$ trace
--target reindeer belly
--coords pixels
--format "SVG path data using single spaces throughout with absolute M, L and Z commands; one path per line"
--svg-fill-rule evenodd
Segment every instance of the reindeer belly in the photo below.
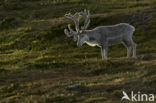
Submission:
M 95 41 L 85 41 L 85 43 L 86 43 L 90 46 L 94 47 L 95 46 L 99 46 L 99 44 Z

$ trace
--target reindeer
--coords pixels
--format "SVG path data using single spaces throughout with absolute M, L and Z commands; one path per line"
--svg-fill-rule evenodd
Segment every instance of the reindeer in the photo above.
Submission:
M 107 59 L 108 46 L 118 43 L 121 43 L 122 41 L 123 45 L 127 48 L 127 57 L 129 57 L 131 52 L 131 48 L 133 48 L 133 57 L 137 56 L 136 55 L 136 43 L 133 41 L 132 36 L 135 29 L 132 25 L 126 23 L 122 23 L 114 25 L 108 26 L 99 26 L 91 30 L 87 30 L 88 27 L 90 23 L 90 11 L 85 10 L 81 12 L 77 12 L 73 15 L 69 13 L 70 14 L 65 14 L 65 18 L 66 17 L 74 21 L 75 25 L 75 27 L 76 31 L 75 31 L 72 29 L 70 24 L 68 24 L 68 29 L 70 30 L 65 29 L 64 32 L 65 33 L 67 37 L 72 37 L 74 41 L 77 41 L 77 46 L 81 46 L 85 43 L 86 43 L 90 46 L 97 46 L 101 48 L 102 61 L 103 59 Z M 82 17 L 85 18 L 84 26 L 81 27 L 81 31 L 79 27 L 79 22 Z

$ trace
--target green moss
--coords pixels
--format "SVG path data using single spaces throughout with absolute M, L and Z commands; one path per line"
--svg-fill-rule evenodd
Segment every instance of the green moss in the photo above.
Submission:
M 0 19 L 0 102 L 9 103 L 77 103 L 99 103 L 103 102 L 110 103 L 120 103 L 122 92 L 122 90 L 131 91 L 142 91 L 146 93 L 155 93 L 156 90 L 155 85 L 156 69 L 155 39 L 156 29 L 155 31 L 156 25 L 155 0 L 97 0 L 74 0 L 1 0 L 0 5 L 1 16 Z M 111 25 L 123 22 L 129 23 L 135 26 L 136 30 L 133 36 L 134 41 L 137 43 L 137 56 L 148 54 L 152 55 L 150 60 L 141 60 L 137 58 L 125 58 L 126 54 L 126 49 L 120 44 L 109 47 L 109 56 L 107 61 L 101 61 L 100 48 L 96 47 L 95 48 L 84 45 L 81 47 L 77 47 L 75 42 L 68 38 L 64 34 L 64 29 L 67 28 L 67 24 L 71 22 L 73 30 L 74 28 L 73 22 L 65 18 L 64 14 L 69 12 L 73 13 L 84 9 L 88 9 L 92 12 L 90 29 L 103 25 Z M 79 86 L 73 89 L 76 83 Z M 83 25 L 82 20 L 80 25 Z
M 107 99 L 104 97 L 94 97 L 92 98 L 87 98 L 89 99 L 85 100 L 85 103 L 96 103 L 101 101 L 102 102 L 103 102 Z

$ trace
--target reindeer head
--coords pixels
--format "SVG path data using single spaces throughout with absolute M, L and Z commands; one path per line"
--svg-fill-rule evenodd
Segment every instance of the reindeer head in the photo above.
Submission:
M 66 17 L 74 21 L 75 25 L 75 30 L 77 31 L 75 31 L 72 29 L 70 24 L 68 24 L 68 29 L 70 30 L 65 29 L 64 32 L 65 33 L 67 37 L 73 37 L 71 38 L 75 41 L 78 41 L 78 37 L 83 35 L 86 30 L 88 27 L 90 23 L 90 14 L 89 10 L 87 11 L 85 10 L 81 12 L 77 12 L 73 15 L 69 13 L 70 14 L 65 14 L 65 18 Z M 79 27 L 79 22 L 82 17 L 86 18 L 85 19 L 84 26 L 81 27 L 81 31 Z

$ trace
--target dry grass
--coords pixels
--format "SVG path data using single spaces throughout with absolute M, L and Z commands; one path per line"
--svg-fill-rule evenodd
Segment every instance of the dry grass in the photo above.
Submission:
M 26 1 L 24 2 L 12 0 L 10 1 L 0 1 L 0 10 L 2 11 L 0 19 L 0 73 L 0 102 L 5 103 L 104 103 L 121 103 L 122 92 L 123 90 L 129 93 L 131 91 L 149 93 L 156 93 L 155 83 L 156 72 L 155 67 L 156 69 L 155 38 L 156 40 L 155 32 L 156 25 L 155 12 L 155 0 L 120 0 L 120 2 L 117 0 L 99 0 L 99 3 L 95 4 L 97 0 L 86 1 L 78 0 L 72 0 L 70 1 L 66 0 L 53 2 L 49 0 L 41 1 Z M 99 25 L 110 25 L 122 22 L 126 22 L 130 23 L 136 27 L 136 31 L 134 35 L 134 40 L 138 43 L 137 52 L 138 58 L 125 58 L 126 50 L 121 44 L 109 47 L 109 57 L 107 61 L 101 61 L 100 49 L 96 47 L 92 48 L 86 45 L 79 48 L 77 47 L 74 42 L 64 36 L 63 31 L 66 26 L 70 21 L 65 19 L 63 15 L 69 11 L 74 12 L 85 8 L 90 9 L 92 14 L 90 28 L 93 28 Z M 143 60 L 139 59 L 140 56 L 146 54 L 150 55 L 149 60 Z M 21 4 L 20 5 L 16 7 L 17 4 Z

